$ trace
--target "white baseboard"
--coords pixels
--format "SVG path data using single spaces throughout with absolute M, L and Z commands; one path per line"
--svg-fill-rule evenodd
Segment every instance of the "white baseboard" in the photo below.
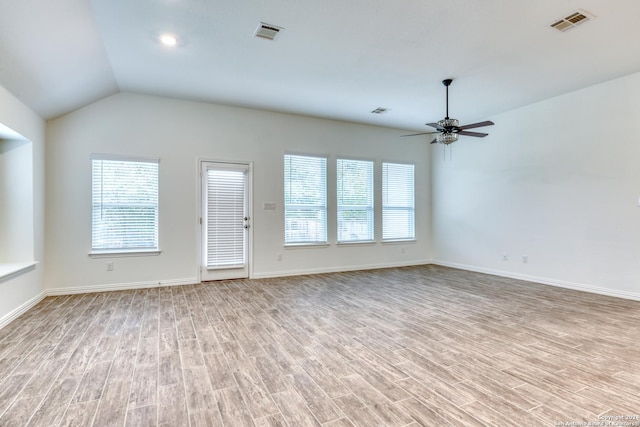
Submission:
M 358 265 L 309 269 L 279 271 L 255 274 L 251 277 L 256 279 L 341 272 L 410 266 L 431 264 L 515 279 L 591 293 L 627 299 L 640 301 L 640 293 L 628 292 L 536 276 L 526 275 L 506 271 L 491 269 L 470 265 L 434 260 L 415 260 L 411 262 L 402 262 L 367 265 Z M 124 283 L 88 286 L 66 287 L 47 289 L 15 309 L 0 319 L 0 329 L 5 326 L 48 296 L 56 296 L 86 293 L 139 289 L 157 287 L 188 285 L 198 283 L 197 277 L 180 279 Z
M 333 267 L 326 267 L 309 269 L 277 271 L 255 274 L 253 274 L 251 278 L 255 279 L 283 277 L 315 274 L 332 273 L 376 269 L 412 266 L 429 264 L 432 262 L 428 260 L 414 260 L 409 262 L 385 263 L 377 264 L 357 265 Z
M 503 277 L 532 282 L 540 284 L 564 288 L 591 293 L 627 299 L 640 301 L 640 293 L 629 292 L 583 284 L 541 277 L 537 276 L 525 275 L 511 272 L 480 267 L 443 261 L 433 260 L 432 264 L 464 270 L 488 274 Z
M 50 288 L 45 291 L 46 296 L 57 296 L 86 293 L 139 289 L 156 287 L 175 286 L 195 284 L 201 282 L 195 277 L 191 278 L 156 281 L 137 282 L 69 287 Z M 312 269 L 291 270 L 254 274 L 250 277 L 257 279 L 316 274 L 376 269 L 429 264 L 432 261 L 426 260 L 416 260 L 409 262 L 404 262 L 334 267 L 327 267 Z
M 138 282 L 110 284 L 55 288 L 45 290 L 47 296 L 55 296 L 76 294 L 83 293 L 106 292 L 110 291 L 127 290 L 158 287 L 175 286 L 194 284 L 199 282 L 197 278 L 191 278 Z
M 47 296 L 45 291 L 40 293 L 20 306 L 10 312 L 6 315 L 0 318 L 0 329 L 1 329 L 21 315 L 33 307 L 41 301 Z

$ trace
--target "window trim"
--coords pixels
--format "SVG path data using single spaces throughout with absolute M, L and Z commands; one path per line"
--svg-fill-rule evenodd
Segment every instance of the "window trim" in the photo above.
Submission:
M 143 249 L 137 250 L 91 250 L 88 255 L 92 258 L 108 258 L 125 257 L 148 256 L 156 256 L 161 254 L 162 250 L 160 248 L 156 249 L 152 249 L 148 250 Z
M 336 243 L 342 245 L 368 243 L 376 243 L 376 194 L 375 181 L 376 175 L 375 171 L 376 169 L 374 160 L 366 159 L 357 159 L 342 157 L 338 157 L 335 163 L 336 167 L 335 171 L 336 185 Z M 367 206 L 358 206 L 360 209 L 343 209 L 345 210 L 364 211 L 371 215 L 370 228 L 370 238 L 365 239 L 345 240 L 341 240 L 339 235 L 340 233 L 340 197 L 338 187 L 340 182 L 339 177 L 339 161 L 366 163 L 370 170 L 370 187 L 367 189 L 371 204 Z
M 328 194 L 329 164 L 329 156 L 318 154 L 306 154 L 289 152 L 285 152 L 282 158 L 283 160 L 283 185 L 282 189 L 283 193 L 283 211 L 284 229 L 283 238 L 284 242 L 282 246 L 291 248 L 314 247 L 322 247 L 329 246 L 329 238 L 328 203 L 329 205 Z M 324 160 L 324 203 L 315 207 L 324 210 L 324 240 L 312 241 L 287 241 L 287 229 L 286 225 L 287 217 L 287 209 L 286 180 L 286 160 L 287 156 L 296 157 L 303 157 Z M 288 206 L 296 206 L 293 203 Z
M 10 280 L 23 274 L 36 268 L 38 261 L 31 261 L 29 262 L 20 262 L 4 263 L 0 263 L 0 283 Z
M 141 248 L 113 248 L 97 249 L 93 248 L 93 218 L 91 220 L 91 244 L 88 254 L 90 258 L 106 258 L 125 257 L 148 256 L 159 256 L 162 252 L 160 245 L 160 192 L 159 188 L 160 180 L 160 157 L 147 157 L 123 155 L 99 153 L 90 153 L 90 172 L 93 180 L 93 160 L 104 161 L 116 161 L 127 162 L 150 163 L 158 165 L 158 174 L 157 178 L 158 190 L 158 200 L 157 207 L 158 211 L 157 218 L 158 235 L 155 247 Z M 93 182 L 91 183 L 90 212 L 93 217 Z
M 381 214 L 381 243 L 396 243 L 413 242 L 417 241 L 416 224 L 416 188 L 415 181 L 416 177 L 415 172 L 416 167 L 415 163 L 408 162 L 388 161 L 382 161 L 381 166 L 381 173 L 380 177 L 381 181 L 381 190 L 380 188 L 381 196 L 380 204 Z M 385 187 L 384 172 L 386 163 L 387 164 L 409 166 L 413 166 L 413 180 L 412 184 L 413 188 L 413 206 L 411 210 L 413 214 L 413 237 L 399 237 L 383 238 L 385 229 L 384 224 L 385 198 L 384 200 Z

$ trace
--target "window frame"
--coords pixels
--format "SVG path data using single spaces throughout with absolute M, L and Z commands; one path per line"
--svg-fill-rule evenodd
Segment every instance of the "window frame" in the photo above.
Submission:
M 91 205 L 91 240 L 89 256 L 93 258 L 109 257 L 144 256 L 149 256 L 158 255 L 162 252 L 160 248 L 160 158 L 140 157 L 122 155 L 106 154 L 98 154 L 94 153 L 90 155 L 91 193 L 90 201 Z M 94 161 L 110 161 L 117 162 L 148 163 L 155 164 L 157 168 L 157 173 L 155 182 L 156 186 L 155 226 L 155 246 L 143 247 L 107 247 L 103 248 L 95 247 L 94 236 L 95 231 L 94 216 Z
M 211 271 L 216 270 L 243 269 L 248 268 L 249 259 L 247 227 L 250 218 L 249 209 L 249 164 L 214 162 L 203 162 L 202 181 L 203 201 L 202 225 L 203 253 L 202 266 Z M 208 249 L 211 239 L 216 249 L 223 249 L 218 253 L 210 253 Z M 222 192 L 227 196 L 220 199 L 216 196 Z M 219 199 L 225 207 L 218 209 Z M 223 235 L 211 238 L 211 235 L 219 233 Z M 234 201 L 232 209 L 229 204 L 230 199 Z M 212 229 L 220 230 L 214 233 Z
M 375 161 L 371 160 L 363 159 L 345 158 L 336 158 L 336 170 L 335 174 L 336 178 L 336 238 L 337 244 L 350 244 L 373 243 L 375 242 L 375 174 Z M 342 195 L 340 191 L 341 180 L 340 171 L 341 167 L 340 162 L 348 162 L 366 164 L 368 167 L 369 176 L 367 192 L 368 205 L 345 205 L 341 204 Z M 340 213 L 348 211 L 364 211 L 368 213 L 369 236 L 365 239 L 341 239 L 341 228 Z M 341 209 L 342 206 L 346 207 Z
M 381 170 L 381 222 L 382 226 L 381 235 L 381 240 L 383 243 L 392 242 L 416 241 L 416 230 L 415 201 L 416 197 L 415 186 L 415 163 L 402 162 L 384 161 L 383 160 Z M 386 173 L 386 165 L 407 166 L 411 167 L 412 173 L 410 205 L 395 205 L 387 203 L 388 179 Z M 410 229 L 412 232 L 410 236 L 400 237 L 396 236 L 392 237 L 385 237 L 385 229 L 389 229 L 389 226 L 385 226 L 385 211 L 390 209 L 407 211 L 411 219 L 412 225 L 411 223 Z
M 283 158 L 283 200 L 284 210 L 283 214 L 284 226 L 284 247 L 315 246 L 325 246 L 329 244 L 328 239 L 328 200 L 327 196 L 328 188 L 328 157 L 320 155 L 304 154 L 285 152 Z M 323 169 L 324 180 L 323 184 L 324 188 L 320 189 L 324 192 L 322 203 L 314 205 L 310 204 L 290 203 L 287 202 L 288 198 L 287 189 L 291 190 L 290 185 L 291 180 L 287 181 L 287 157 L 292 158 L 299 158 L 316 159 L 322 161 L 321 169 Z M 288 233 L 289 229 L 286 223 L 292 218 L 288 218 L 287 211 L 291 209 L 303 209 L 307 207 L 318 210 L 321 222 L 323 222 L 323 227 L 324 235 L 322 239 L 294 239 L 288 240 Z

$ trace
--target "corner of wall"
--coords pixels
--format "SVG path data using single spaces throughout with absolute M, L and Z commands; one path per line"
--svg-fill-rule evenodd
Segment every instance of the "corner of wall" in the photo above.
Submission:
M 0 327 L 2 327 L 44 298 L 44 282 L 43 267 L 44 259 L 45 185 L 44 171 L 45 167 L 45 122 L 41 117 L 0 85 L 0 123 L 28 140 L 32 143 L 33 193 L 33 203 L 29 205 L 33 212 L 28 212 L 28 216 L 33 217 L 33 258 L 40 263 L 34 269 L 4 281 L 0 283 Z

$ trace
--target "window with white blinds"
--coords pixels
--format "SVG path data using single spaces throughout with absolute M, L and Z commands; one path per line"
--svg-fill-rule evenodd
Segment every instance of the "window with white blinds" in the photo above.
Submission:
M 159 161 L 155 159 L 131 159 L 94 155 L 92 159 L 92 252 L 115 252 L 158 251 L 158 181 Z
M 284 155 L 284 187 L 285 217 L 285 244 L 315 244 L 327 242 L 327 227 L 326 158 L 295 155 Z
M 337 159 L 337 242 L 350 242 L 373 241 L 374 237 L 373 176 L 373 161 L 366 161 Z
M 383 240 L 408 240 L 415 239 L 415 203 L 414 174 L 414 164 L 409 164 L 383 163 L 382 168 L 382 198 L 382 234 Z
M 246 261 L 245 240 L 245 218 L 247 214 L 245 202 L 246 176 L 246 169 L 223 169 L 207 169 L 206 186 L 207 195 L 206 208 L 206 240 L 207 268 L 211 269 L 230 268 L 238 268 L 243 267 Z

